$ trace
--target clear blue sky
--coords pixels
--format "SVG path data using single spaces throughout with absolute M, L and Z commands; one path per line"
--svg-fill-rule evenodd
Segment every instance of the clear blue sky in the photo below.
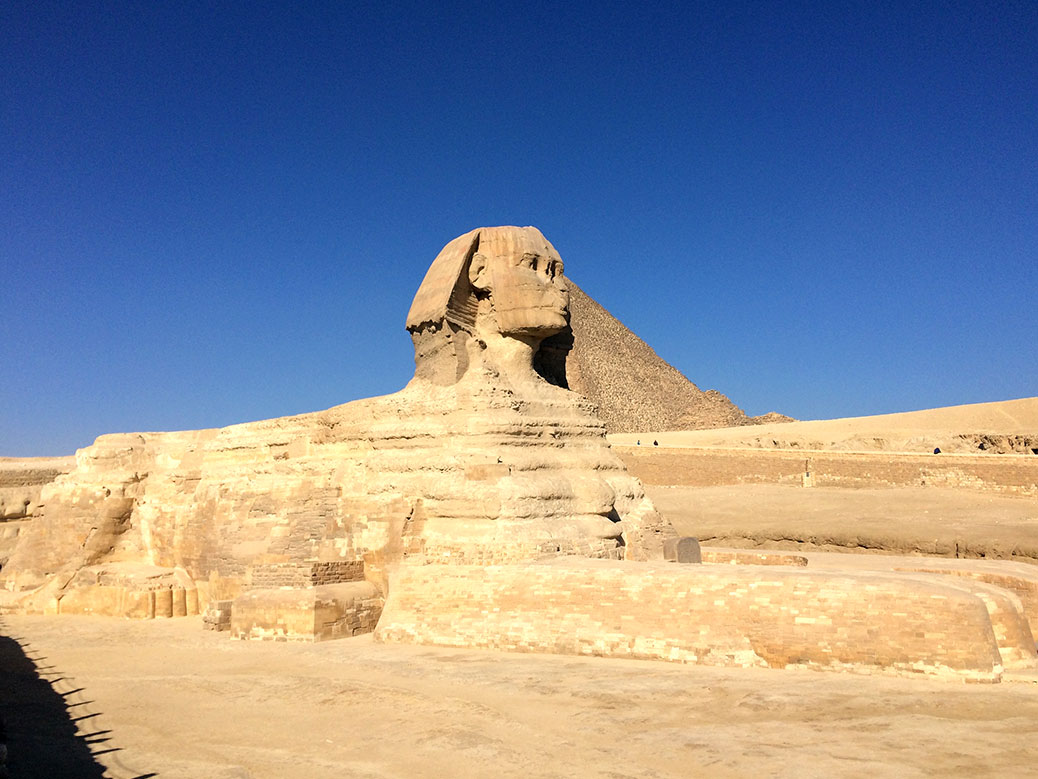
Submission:
M 404 316 L 426 268 L 444 242 L 479 225 L 536 224 L 560 250 L 570 277 L 702 388 L 717 388 L 752 415 L 775 409 L 802 419 L 860 415 L 1038 395 L 1038 2 L 602 3 L 222 3 L 12 2 L 0 6 L 0 455 L 68 454 L 106 432 L 210 427 L 313 410 L 401 388 L 414 368 Z

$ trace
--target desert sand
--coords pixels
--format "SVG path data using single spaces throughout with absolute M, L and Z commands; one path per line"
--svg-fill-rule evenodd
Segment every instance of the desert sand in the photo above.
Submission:
M 808 489 L 789 484 L 749 483 L 691 487 L 674 484 L 647 485 L 646 491 L 662 514 L 683 534 L 697 536 L 705 545 L 811 551 L 934 555 L 945 557 L 1006 559 L 1038 564 L 1038 503 L 1033 496 L 937 486 L 855 488 L 819 486 Z M 907 454 L 931 453 L 936 446 L 942 449 L 939 462 L 955 461 L 957 455 L 990 453 L 995 462 L 1030 464 L 1035 457 L 1030 447 L 1038 444 L 1038 397 L 874 416 L 687 431 L 662 431 L 609 435 L 612 445 L 629 446 L 642 442 L 636 451 L 647 452 L 655 441 L 661 449 L 742 450 Z
M 370 636 L 315 644 L 228 641 L 225 634 L 202 631 L 198 618 L 143 622 L 100 617 L 3 617 L 4 667 L 26 671 L 3 688 L 13 777 L 87 776 L 138 777 L 485 777 L 869 776 L 1034 775 L 1038 768 L 1038 685 L 1027 679 L 984 685 L 917 679 L 752 669 L 731 670 L 628 660 L 515 654 L 374 644 Z M 34 681 L 23 651 L 38 666 L 44 681 Z M 62 739 L 75 725 L 79 736 Z
M 1038 446 L 1038 396 L 1022 399 L 947 407 L 893 414 L 700 430 L 664 431 L 614 434 L 609 436 L 610 443 L 624 445 L 649 445 L 655 439 L 660 446 L 725 448 L 732 447 L 793 448 L 804 450 L 927 452 L 938 446 L 945 453 L 984 451 L 1033 455 L 1032 448 Z

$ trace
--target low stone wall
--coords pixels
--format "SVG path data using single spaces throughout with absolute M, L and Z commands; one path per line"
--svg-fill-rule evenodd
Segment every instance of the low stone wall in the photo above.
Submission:
M 927 559 L 919 561 L 918 565 L 904 566 L 897 570 L 944 574 L 966 578 L 996 586 L 1012 593 L 1019 598 L 1032 633 L 1038 638 L 1038 567 L 1017 563 L 1000 561 L 994 564 L 987 561 L 951 561 Z
M 60 457 L 29 457 L 25 458 L 9 457 L 0 457 L 0 489 L 13 488 L 34 485 L 42 485 L 53 481 L 60 475 L 70 472 L 75 465 L 75 455 Z
M 760 566 L 680 565 L 661 563 L 611 563 L 586 559 L 504 566 L 402 566 L 391 579 L 390 594 L 375 636 L 378 640 L 521 651 L 652 659 L 725 666 L 803 667 L 943 675 L 978 681 L 999 681 L 1003 666 L 987 606 L 981 598 L 966 590 L 917 577 L 880 574 L 844 575 Z
M 59 476 L 70 471 L 75 463 L 75 457 L 61 458 L 0 458 L 0 521 L 16 520 L 35 516 L 40 510 L 40 494 L 43 487 L 53 481 Z
M 1035 642 L 1020 598 L 1008 590 L 976 581 L 959 579 L 956 585 L 976 596 L 985 604 L 1004 668 L 1034 670 L 1038 664 Z
M 711 486 L 750 483 L 770 483 L 815 486 L 880 487 L 933 486 L 964 488 L 1015 495 L 1038 496 L 1038 458 L 1022 455 L 964 455 L 900 454 L 880 452 L 801 452 L 787 450 L 670 448 L 613 446 L 630 472 L 647 485 Z

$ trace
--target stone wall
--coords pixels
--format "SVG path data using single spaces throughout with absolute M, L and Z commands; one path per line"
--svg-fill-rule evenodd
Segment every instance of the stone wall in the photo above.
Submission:
M 1028 620 L 1032 633 L 1038 638 L 1038 567 L 1032 565 L 1003 561 L 955 561 L 927 558 L 919 560 L 917 565 L 902 566 L 898 570 L 945 574 L 971 579 L 1001 588 L 1010 592 L 1020 599 L 1023 611 Z
M 255 589 L 285 587 L 300 588 L 365 580 L 364 563 L 361 559 L 353 561 L 340 561 L 272 564 L 254 566 L 251 575 L 251 587 Z
M 725 666 L 805 667 L 945 675 L 980 681 L 998 681 L 1004 667 L 985 599 L 964 589 L 919 577 L 878 574 L 843 575 L 773 567 L 714 565 L 689 566 L 661 563 L 607 563 L 591 560 L 560 561 L 507 566 L 402 566 L 391 581 L 390 594 L 375 636 L 378 640 L 523 651 L 652 659 Z
M 69 472 L 75 465 L 74 455 L 65 457 L 29 457 L 25 458 L 9 457 L 0 457 L 0 489 L 14 488 L 29 485 L 41 485 L 51 482 L 60 475 Z
M 756 551 L 708 548 L 701 550 L 701 559 L 703 563 L 737 565 L 762 565 L 766 566 L 777 565 L 804 567 L 808 566 L 808 559 L 802 555 L 781 552 L 767 551 Z
M 630 472 L 644 483 L 653 485 L 709 486 L 750 483 L 768 483 L 815 486 L 858 487 L 894 487 L 927 486 L 952 487 L 1026 496 L 1038 496 L 1038 457 L 1022 455 L 934 455 L 846 452 L 806 452 L 742 449 L 704 449 L 613 446 Z

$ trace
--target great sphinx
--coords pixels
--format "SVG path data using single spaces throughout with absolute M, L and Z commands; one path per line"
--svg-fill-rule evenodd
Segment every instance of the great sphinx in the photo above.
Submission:
M 203 623 L 224 622 L 237 637 L 315 640 L 373 631 L 378 641 L 641 658 L 721 665 L 861 669 L 998 681 L 1006 667 L 1034 668 L 1038 662 L 1028 609 L 1019 595 L 992 584 L 984 571 L 957 571 L 964 576 L 909 572 L 809 571 L 779 566 L 699 564 L 664 562 L 663 547 L 676 536 L 608 445 L 592 404 L 565 388 L 569 333 L 566 283 L 560 255 L 532 226 L 476 229 L 446 244 L 426 274 L 406 319 L 415 347 L 415 376 L 402 391 L 313 413 L 202 431 L 105 435 L 76 454 L 76 466 L 41 490 L 42 514 L 27 523 L 1 572 L 0 610 L 151 617 L 188 615 L 210 606 Z M 682 542 L 666 545 L 670 559 Z
M 105 435 L 76 454 L 76 468 L 44 489 L 42 515 L 25 529 L 2 572 L 4 607 L 34 612 L 91 603 L 89 589 L 141 579 L 193 590 L 202 608 L 209 600 L 233 598 L 256 584 L 263 567 L 300 563 L 358 563 L 384 593 L 393 565 L 426 563 L 493 564 L 570 555 L 617 560 L 658 558 L 668 527 L 605 441 L 605 430 L 589 402 L 562 386 L 568 333 L 568 296 L 562 261 L 553 246 L 532 226 L 476 228 L 448 243 L 434 260 L 414 298 L 406 323 L 415 347 L 415 375 L 402 391 L 313 413 L 199 431 Z

